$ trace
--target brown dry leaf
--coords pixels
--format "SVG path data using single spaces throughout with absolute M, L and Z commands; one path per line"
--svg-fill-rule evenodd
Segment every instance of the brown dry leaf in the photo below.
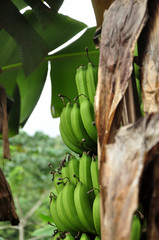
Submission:
M 11 224 L 14 225 L 18 225 L 19 221 L 17 214 L 16 214 L 14 202 L 10 187 L 4 175 L 2 170 L 0 168 L 0 221 L 11 221 Z
M 156 228 L 156 221 L 159 211 L 158 203 L 159 199 L 159 168 L 155 168 L 159 165 L 159 157 L 156 162 L 156 156 L 159 156 L 159 115 L 157 112 L 156 114 L 148 115 L 144 118 L 138 121 L 134 125 L 123 127 L 121 128 L 115 138 L 115 143 L 106 145 L 106 156 L 107 162 L 105 165 L 106 176 L 104 180 L 105 182 L 106 190 L 105 213 L 103 220 L 103 235 L 102 239 L 111 240 L 128 240 L 130 236 L 131 222 L 133 213 L 138 207 L 140 183 L 143 187 L 141 200 L 147 208 L 147 199 L 146 197 L 149 193 L 152 197 L 150 199 L 150 208 L 148 213 L 151 225 L 150 233 L 151 237 L 147 239 L 159 239 L 154 237 L 159 236 L 159 224 Z M 144 179 L 149 179 L 141 176 L 145 176 L 145 169 L 149 169 L 149 165 L 153 163 L 153 170 L 154 174 L 149 173 L 149 177 L 151 177 L 151 188 L 147 185 L 146 189 Z M 142 178 L 142 184 L 140 181 Z
M 159 40 L 159 2 L 158 0 L 148 1 L 149 18 L 143 32 L 142 32 L 139 43 L 140 51 L 141 51 L 139 55 L 142 56 L 140 65 L 141 65 L 142 72 L 141 76 L 142 84 L 142 96 L 144 111 L 145 113 L 149 113 L 159 111 L 159 56 L 159 44 L 158 46 Z
M 134 0 L 119 0 L 115 1 L 105 13 L 104 18 L 102 29 L 100 51 L 99 73 L 98 78 L 98 84 L 96 98 L 96 122 L 98 130 L 99 142 L 100 147 L 104 146 L 107 141 L 110 130 L 116 109 L 119 103 L 123 97 L 128 86 L 128 83 L 131 77 L 132 71 L 133 54 L 136 42 L 141 31 L 147 18 L 146 12 L 146 8 L 147 0 L 138 1 Z

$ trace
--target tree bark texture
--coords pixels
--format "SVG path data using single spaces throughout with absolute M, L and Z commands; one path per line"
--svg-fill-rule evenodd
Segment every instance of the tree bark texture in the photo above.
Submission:
M 102 28 L 100 47 L 100 54 L 97 91 L 95 101 L 96 122 L 98 133 L 98 149 L 101 195 L 101 222 L 102 240 L 128 240 L 130 237 L 131 224 L 133 212 L 137 209 L 139 200 L 142 201 L 149 226 L 148 233 L 149 239 L 158 239 L 159 233 L 158 209 L 157 204 L 159 188 L 158 188 L 159 174 L 157 168 L 158 164 L 158 142 L 159 136 L 158 127 L 159 114 L 151 114 L 158 111 L 159 93 L 158 89 L 159 73 L 159 4 L 157 0 L 152 1 L 144 0 L 115 0 L 105 13 Z M 128 90 L 130 86 L 134 84 L 132 76 L 133 70 L 133 57 L 135 46 L 138 40 L 139 48 L 140 78 L 142 85 L 142 93 L 145 117 L 138 120 L 139 117 L 135 117 L 132 121 L 127 121 L 133 124 L 121 128 L 122 114 L 124 107 L 124 103 L 131 94 Z M 151 186 L 146 190 L 144 187 L 147 182 L 146 178 L 151 179 Z M 127 104 L 127 110 L 130 112 L 131 104 Z M 151 170 L 147 167 L 151 165 Z
M 16 212 L 13 198 L 10 187 L 4 175 L 2 170 L 0 168 L 0 221 L 11 221 L 12 226 L 13 225 L 17 225 L 19 224 L 19 220 L 17 215 Z

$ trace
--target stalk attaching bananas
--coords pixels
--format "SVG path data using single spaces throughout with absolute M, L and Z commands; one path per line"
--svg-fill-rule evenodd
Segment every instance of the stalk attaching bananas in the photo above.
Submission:
M 92 208 L 89 201 L 86 187 L 85 186 L 82 182 L 79 181 L 77 184 L 77 185 L 74 192 L 74 200 L 77 213 L 80 220 L 87 230 L 87 231 L 91 233 L 95 233 L 95 230 L 93 220 L 93 215 Z
M 92 105 L 87 97 L 85 97 L 80 105 L 80 111 L 83 124 L 88 134 L 92 140 L 96 143 L 97 143 L 97 130 L 95 124 L 94 126 L 95 118 L 94 109 Z
M 59 181 L 59 177 L 60 179 L 62 177 L 61 172 L 60 174 L 57 170 L 54 174 L 54 186 L 56 190 L 57 194 L 59 194 L 59 192 L 63 189 L 64 183 Z
M 58 232 L 53 235 L 53 240 L 56 240 L 60 238 L 60 232 Z
M 97 191 L 98 192 L 94 200 L 93 205 L 93 219 L 95 228 L 98 235 L 101 236 L 101 231 L 100 216 L 100 193 Z

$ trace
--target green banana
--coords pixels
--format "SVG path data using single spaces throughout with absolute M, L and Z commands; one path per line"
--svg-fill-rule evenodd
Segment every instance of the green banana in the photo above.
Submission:
M 93 124 L 95 120 L 95 118 L 94 109 L 92 105 L 87 97 L 85 97 L 80 105 L 80 111 L 83 124 L 88 134 L 92 140 L 96 143 L 97 143 L 97 130 L 95 125 L 93 125 Z
M 73 151 L 80 154 L 83 150 L 81 143 L 78 141 L 74 135 L 71 124 L 70 114 L 72 109 L 72 107 L 71 103 L 68 102 L 66 106 L 66 107 L 63 108 L 60 118 L 60 123 L 59 127 L 61 136 L 63 140 L 67 147 L 71 149 Z
M 88 234 L 84 233 L 83 232 L 80 238 L 80 240 L 90 240 L 90 236 L 89 238 Z
M 96 73 L 94 69 L 95 68 L 91 62 L 89 62 L 87 68 L 86 75 L 86 79 L 88 92 L 88 96 L 90 101 L 92 105 L 93 107 L 94 105 L 94 99 L 96 92 L 97 78 Z
M 75 187 L 77 186 L 70 181 L 68 181 L 65 186 L 63 190 L 63 203 L 64 209 L 66 213 L 67 216 L 72 223 L 72 225 L 75 225 L 78 231 L 87 231 L 86 229 L 80 220 L 77 213 L 74 201 L 74 195 Z
M 102 239 L 98 236 L 95 236 L 95 239 L 93 240 L 100 240 Z
M 73 225 L 72 224 L 72 223 L 68 217 L 65 211 L 63 204 L 63 189 L 59 194 L 57 198 L 57 211 L 60 219 L 65 228 L 65 230 L 69 232 L 74 235 L 77 234 L 77 230 L 75 226 Z
M 60 173 L 57 171 L 55 171 L 54 174 L 54 179 L 53 177 L 54 181 L 54 186 L 56 190 L 57 194 L 59 194 L 59 192 L 63 189 L 64 183 L 59 181 L 60 180 L 58 179 L 62 177 L 61 173 Z
M 65 238 L 63 239 L 68 240 L 74 240 L 75 238 L 71 235 L 72 234 L 68 232 L 66 233 L 65 234 Z
M 96 149 L 96 145 L 93 140 L 89 137 L 84 127 L 81 117 L 79 104 L 78 103 L 74 103 L 73 106 L 71 113 L 71 123 L 73 131 L 76 137 L 83 146 L 86 150 L 95 149 Z
M 84 152 L 83 152 L 82 156 L 79 161 L 79 178 L 81 182 L 85 185 L 87 192 L 93 189 L 91 174 L 90 167 L 91 169 L 91 164 L 92 160 L 88 153 Z M 91 191 L 88 195 L 88 197 L 90 201 L 91 205 L 93 203 L 95 195 L 94 197 L 94 191 Z
M 70 136 L 66 134 L 68 133 L 65 132 L 65 128 L 63 128 L 63 127 L 60 122 L 59 128 L 62 139 L 65 144 L 69 149 L 78 154 L 81 154 L 83 151 L 81 148 L 76 145 L 75 144 Z
M 79 161 L 75 156 L 71 155 L 70 155 L 68 164 L 69 178 L 72 183 L 76 184 L 78 180 L 77 178 L 79 177 Z M 75 175 L 76 177 L 73 176 Z
M 57 206 L 57 197 L 58 196 L 54 195 L 51 197 L 50 210 L 50 211 L 53 221 L 58 229 L 58 230 L 63 231 L 65 231 L 66 230 L 61 221 L 58 214 L 57 208 L 56 204 Z
M 91 163 L 91 177 L 92 181 L 93 189 L 97 189 L 100 190 L 99 181 L 99 177 L 98 162 L 98 157 L 93 155 Z M 94 191 L 95 195 L 99 194 L 98 193 L 98 191 Z
M 78 94 L 79 95 L 83 94 L 88 97 L 88 92 L 86 80 L 86 68 L 85 66 L 81 66 L 76 70 L 76 74 L 75 79 L 77 88 Z M 79 103 L 81 104 L 84 98 L 84 96 L 81 96 L 79 99 Z
M 131 238 L 129 239 L 134 240 L 140 240 L 141 236 L 141 223 L 139 217 L 136 215 L 133 216 L 133 217 L 131 229 Z
M 93 217 L 92 208 L 89 201 L 86 187 L 85 186 L 82 182 L 79 181 L 76 186 L 74 193 L 74 200 L 77 213 L 80 220 L 87 230 L 88 232 L 95 233 L 95 230 L 93 221 Z
M 100 216 L 100 194 L 99 191 L 95 198 L 93 204 L 93 219 L 95 228 L 98 235 L 101 236 L 101 231 Z

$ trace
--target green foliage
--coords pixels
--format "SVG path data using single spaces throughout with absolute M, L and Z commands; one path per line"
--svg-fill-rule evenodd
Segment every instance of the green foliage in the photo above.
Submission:
M 86 32 L 78 39 L 70 45 L 65 48 L 59 52 L 52 56 L 51 63 L 51 70 L 52 92 L 52 102 L 51 104 L 52 108 L 52 113 L 53 117 L 59 117 L 63 108 L 63 103 L 59 97 L 58 96 L 59 93 L 68 97 L 72 100 L 78 95 L 75 80 L 76 69 L 81 65 L 83 65 L 87 66 L 89 59 L 88 61 L 87 55 L 85 49 L 87 46 L 89 56 L 92 62 L 97 66 L 99 61 L 99 51 L 95 49 L 95 46 L 93 42 L 93 38 L 95 31 L 95 27 L 91 28 L 88 28 Z
M 35 11 L 36 5 L 39 1 L 34 1 L 35 4 L 32 10 L 27 10 L 24 14 L 20 14 L 16 8 L 9 0 L 3 2 L 1 6 L 0 12 L 5 14 L 1 14 L 0 21 L 3 27 L 0 31 L 0 67 L 1 65 L 0 74 L 0 83 L 5 87 L 7 95 L 11 98 L 14 104 L 12 106 L 9 113 L 10 117 L 9 126 L 9 136 L 15 136 L 18 132 L 19 126 L 24 126 L 24 125 L 32 112 L 41 94 L 46 78 L 48 70 L 47 68 L 50 57 L 48 53 L 68 41 L 87 26 L 85 24 L 58 13 L 56 13 L 63 1 L 53 1 L 48 0 L 52 10 L 47 11 L 48 15 L 46 12 L 46 6 L 42 6 L 39 11 Z M 18 1 L 14 0 L 13 1 L 20 10 L 26 4 L 22 1 Z M 33 1 L 29 1 L 31 5 Z M 12 14 L 8 14 L 10 10 Z M 51 17 L 47 17 L 51 14 Z
M 53 233 L 54 227 L 49 225 L 47 221 L 52 222 L 49 209 L 49 200 L 50 202 L 49 193 L 54 190 L 53 187 L 52 177 L 48 163 L 51 163 L 55 169 L 59 166 L 59 162 L 65 157 L 65 154 L 68 150 L 66 146 L 63 143 L 60 136 L 52 138 L 38 131 L 34 136 L 29 136 L 24 132 L 20 132 L 20 134 L 10 139 L 10 147 L 12 160 L 1 160 L 0 166 L 3 170 L 6 177 L 11 187 L 17 210 L 18 216 L 25 219 L 30 210 L 34 207 L 41 197 L 43 197 L 42 203 L 35 212 L 34 214 L 29 217 L 26 223 L 25 231 L 25 235 L 26 239 L 32 236 L 38 236 L 41 234 L 45 236 L 49 236 Z M 6 239 L 18 239 L 18 231 L 14 229 L 1 230 L 0 236 Z M 49 239 L 49 237 L 45 237 L 42 239 Z M 2 142 L 1 144 L 1 152 L 2 150 Z M 0 225 L 5 225 L 2 222 Z

